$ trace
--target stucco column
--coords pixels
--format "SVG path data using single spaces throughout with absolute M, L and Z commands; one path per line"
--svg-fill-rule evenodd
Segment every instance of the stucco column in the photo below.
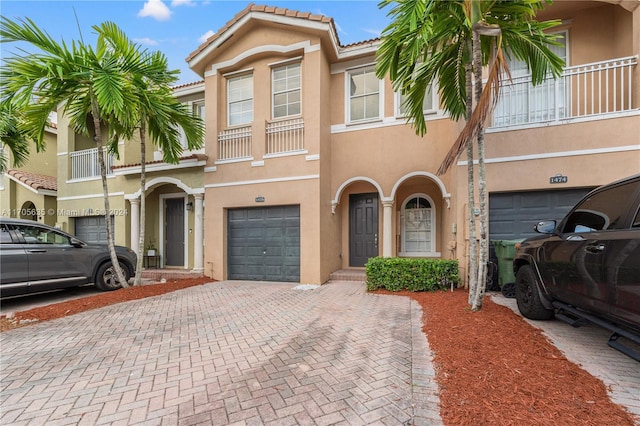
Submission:
M 139 197 L 134 199 L 129 199 L 131 206 L 131 239 L 130 246 L 138 256 L 142 255 L 138 252 L 139 247 L 140 229 L 140 201 Z
M 382 200 L 383 210 L 383 246 L 382 257 L 392 257 L 392 226 L 393 200 Z
M 203 215 L 203 202 L 204 194 L 194 194 L 195 203 L 194 214 L 194 265 L 193 272 L 204 272 L 203 262 L 204 240 Z

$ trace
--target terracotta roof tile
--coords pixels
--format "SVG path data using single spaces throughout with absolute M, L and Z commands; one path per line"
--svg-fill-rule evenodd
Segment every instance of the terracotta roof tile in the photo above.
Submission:
M 172 86 L 172 88 L 174 91 L 179 89 L 188 88 L 186 87 L 196 86 L 204 83 L 204 80 L 199 80 L 197 81 L 191 82 L 178 85 L 174 86 Z
M 207 156 L 203 154 L 192 154 L 184 157 L 180 157 L 179 161 L 194 159 L 199 160 L 206 160 Z M 142 163 L 131 163 L 133 164 L 120 165 L 111 167 L 112 170 L 125 168 L 136 167 L 140 166 Z M 145 164 L 146 166 L 154 164 L 160 164 L 165 162 L 162 160 L 156 160 L 152 161 L 147 161 Z
M 44 190 L 57 191 L 57 178 L 53 176 L 49 176 L 25 171 L 17 169 L 10 169 L 5 172 L 14 178 L 36 190 Z

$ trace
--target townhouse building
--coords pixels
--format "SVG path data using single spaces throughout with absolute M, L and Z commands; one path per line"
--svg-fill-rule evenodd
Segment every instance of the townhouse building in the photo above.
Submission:
M 424 105 L 428 131 L 424 137 L 417 137 L 404 116 L 400 96 L 394 92 L 388 79 L 380 80 L 374 75 L 378 39 L 342 46 L 331 18 L 280 8 L 250 5 L 239 13 L 187 58 L 190 67 L 204 78 L 207 129 L 205 179 L 205 273 L 217 279 L 278 280 L 322 284 L 334 270 L 363 266 L 370 256 L 410 256 L 460 259 L 464 269 L 468 233 L 466 161 L 461 161 L 445 175 L 437 176 L 436 171 L 463 124 L 450 120 L 439 106 L 437 87 L 432 87 Z M 640 130 L 639 101 L 640 3 L 636 1 L 557 2 L 540 14 L 539 19 L 561 19 L 562 46 L 555 49 L 568 63 L 562 77 L 533 88 L 525 66 L 512 60 L 513 81 L 506 81 L 486 135 L 491 239 L 523 238 L 532 234 L 532 226 L 538 219 L 561 217 L 578 198 L 593 187 L 640 171 Z
M 467 165 L 463 158 L 443 176 L 435 173 L 464 124 L 450 120 L 439 104 L 437 84 L 430 88 L 424 103 L 428 133 L 420 138 L 406 121 L 401 98 L 388 80 L 374 76 L 378 38 L 342 46 L 332 18 L 293 10 L 252 4 L 246 7 L 187 57 L 187 63 L 203 80 L 175 88 L 175 94 L 206 121 L 205 148 L 196 152 L 185 152 L 178 165 L 165 164 L 155 146 L 147 146 L 147 186 L 140 192 L 139 144 L 134 140 L 120 143 L 120 158 L 108 157 L 112 215 L 117 243 L 136 247 L 140 230 L 139 204 L 145 196 L 147 246 L 156 250 L 151 267 L 195 271 L 216 279 L 271 280 L 321 284 L 336 270 L 362 267 L 371 256 L 459 258 L 464 278 L 468 238 Z M 562 45 L 554 48 L 567 62 L 562 77 L 533 87 L 525 65 L 511 60 L 512 79 L 503 81 L 499 99 L 486 131 L 487 183 L 491 240 L 531 237 L 536 220 L 562 217 L 579 197 L 595 187 L 640 171 L 640 0 L 591 0 L 587 1 L 556 1 L 539 14 L 538 19 L 561 19 Z M 104 238 L 102 191 L 93 142 L 74 133 L 60 115 L 57 130 L 57 180 L 57 226 L 94 242 Z

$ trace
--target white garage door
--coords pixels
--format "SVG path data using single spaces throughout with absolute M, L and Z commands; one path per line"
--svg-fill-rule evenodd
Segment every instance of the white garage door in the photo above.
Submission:
M 300 210 L 298 205 L 256 208 L 229 209 L 228 214 L 228 279 L 239 280 L 299 282 L 300 278 Z

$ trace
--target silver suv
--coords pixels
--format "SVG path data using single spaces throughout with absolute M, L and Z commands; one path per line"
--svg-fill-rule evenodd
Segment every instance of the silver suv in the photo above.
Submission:
M 92 244 L 84 242 L 69 234 L 49 226 L 33 221 L 9 218 L 0 218 L 0 297 L 19 295 L 92 283 L 100 290 L 107 291 L 118 289 L 122 286 L 117 280 L 106 244 Z M 116 245 L 116 252 L 126 280 L 135 274 L 136 254 L 128 248 Z

